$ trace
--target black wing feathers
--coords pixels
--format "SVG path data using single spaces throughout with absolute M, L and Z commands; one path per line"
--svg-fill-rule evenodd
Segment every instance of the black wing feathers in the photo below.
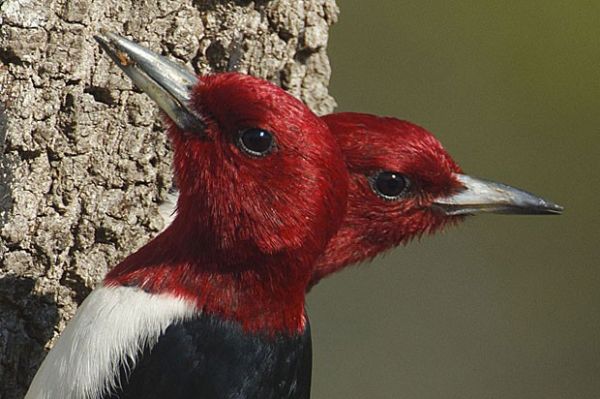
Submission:
M 122 377 L 122 388 L 106 398 L 115 399 L 193 399 L 308 399 L 310 395 L 312 352 L 309 326 L 301 335 L 293 336 L 279 335 L 272 337 L 244 333 L 238 324 L 211 316 L 201 316 L 169 327 L 151 350 L 145 350 L 136 363 L 130 375 L 124 367 L 120 372 Z

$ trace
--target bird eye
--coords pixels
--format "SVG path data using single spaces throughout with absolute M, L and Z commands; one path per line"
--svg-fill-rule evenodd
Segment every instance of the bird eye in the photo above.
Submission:
M 240 132 L 237 144 L 239 148 L 248 154 L 254 156 L 265 156 L 271 151 L 274 145 L 274 138 L 273 134 L 266 130 L 259 128 L 250 128 Z
M 377 173 L 369 178 L 373 191 L 378 195 L 387 200 L 396 200 L 406 193 L 410 185 L 409 179 L 403 175 L 396 172 L 383 171 Z

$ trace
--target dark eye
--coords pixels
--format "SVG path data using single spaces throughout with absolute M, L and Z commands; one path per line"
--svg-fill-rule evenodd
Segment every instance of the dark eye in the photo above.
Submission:
M 272 150 L 274 143 L 274 139 L 273 134 L 266 130 L 258 128 L 250 128 L 240 132 L 238 139 L 238 147 L 250 155 L 255 156 L 265 156 Z
M 410 183 L 407 177 L 396 172 L 382 171 L 370 177 L 371 186 L 374 192 L 385 199 L 390 200 L 394 200 L 400 198 L 408 190 Z

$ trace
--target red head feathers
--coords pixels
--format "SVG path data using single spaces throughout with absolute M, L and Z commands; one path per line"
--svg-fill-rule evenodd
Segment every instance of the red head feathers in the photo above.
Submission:
M 562 207 L 513 187 L 476 178 L 465 175 L 436 138 L 423 128 L 406 121 L 357 113 L 338 113 L 322 117 L 336 138 L 344 154 L 350 174 L 350 183 L 347 213 L 341 228 L 331 241 L 315 267 L 311 287 L 322 278 L 350 264 L 369 259 L 384 251 L 427 233 L 433 233 L 449 223 L 456 223 L 468 215 L 484 212 L 512 214 L 554 214 L 562 212 Z
M 300 331 L 304 325 L 304 295 L 315 261 L 339 226 L 345 210 L 348 176 L 341 152 L 325 123 L 300 102 L 277 86 L 251 76 L 229 73 L 196 78 L 175 64 L 117 35 L 105 34 L 109 41 L 98 39 L 105 49 L 138 86 L 153 98 L 170 117 L 169 134 L 173 142 L 175 175 L 181 193 L 178 200 L 178 215 L 166 231 L 112 270 L 105 280 L 107 284 L 136 285 L 150 292 L 168 292 L 194 300 L 199 310 L 239 321 L 247 330 Z

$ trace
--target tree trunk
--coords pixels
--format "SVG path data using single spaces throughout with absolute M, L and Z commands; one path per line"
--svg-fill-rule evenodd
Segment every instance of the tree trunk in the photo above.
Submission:
M 164 226 L 157 208 L 171 184 L 170 150 L 156 107 L 148 97 L 139 92 L 99 48 L 92 36 L 103 28 L 123 34 L 181 62 L 201 73 L 224 70 L 234 62 L 240 71 L 266 78 L 284 87 L 320 114 L 332 111 L 335 104 L 327 90 L 330 71 L 326 50 L 329 26 L 336 20 L 338 10 L 334 0 L 225 1 L 197 0 L 0 0 L 0 227 L 0 399 L 22 398 L 45 353 L 80 303 L 111 267 L 151 238 Z

